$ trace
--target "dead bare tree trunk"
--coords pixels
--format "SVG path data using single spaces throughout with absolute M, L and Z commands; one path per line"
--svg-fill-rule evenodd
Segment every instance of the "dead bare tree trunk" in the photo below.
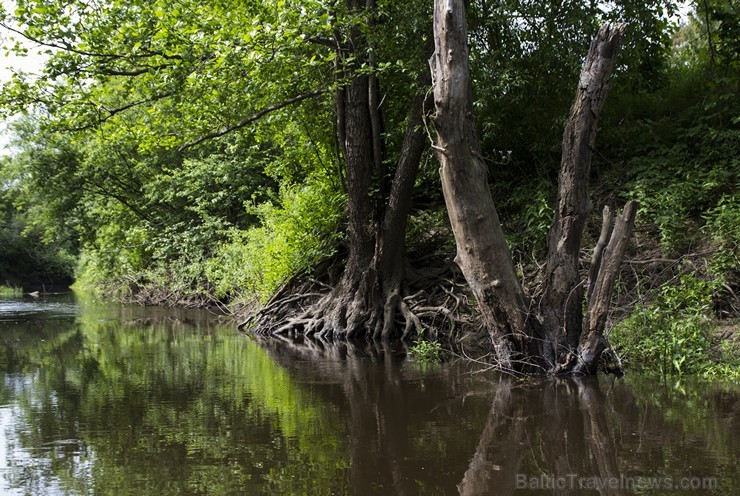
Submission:
M 579 270 L 579 259 L 583 230 L 591 211 L 589 196 L 589 180 L 593 149 L 597 132 L 598 119 L 608 93 L 609 81 L 625 25 L 603 25 L 592 42 L 582 69 L 576 94 L 563 137 L 561 165 L 558 186 L 558 203 L 548 237 L 548 255 L 545 272 L 545 291 L 541 307 L 543 324 L 548 336 L 548 344 L 556 361 L 563 361 L 578 345 L 582 329 L 583 316 L 582 307 L 585 289 Z
M 601 235 L 595 247 L 587 283 L 582 279 L 579 268 L 579 260 L 583 230 L 591 210 L 589 198 L 589 181 L 591 161 L 599 116 L 608 93 L 610 76 L 625 28 L 623 24 L 602 26 L 593 41 L 583 66 L 576 95 L 564 134 L 562 158 L 559 180 L 558 204 L 548 238 L 549 247 L 541 317 L 548 336 L 548 343 L 556 358 L 555 371 L 579 374 L 595 373 L 601 354 L 608 346 L 604 331 L 614 285 L 634 223 L 637 207 L 636 203 L 628 202 L 622 214 L 615 222 L 610 210 L 605 207 Z M 585 322 L 582 308 L 587 289 Z
M 445 200 L 457 247 L 456 262 L 460 267 L 477 300 L 492 341 L 499 364 L 505 368 L 513 368 L 518 362 L 540 356 L 534 319 L 530 319 L 524 295 L 493 202 L 487 179 L 487 170 L 481 159 L 480 143 L 475 129 L 468 62 L 467 29 L 464 0 L 435 0 L 434 15 L 435 52 L 430 59 L 436 114 L 433 119 L 438 141 L 434 147 L 441 165 L 440 172 Z
M 580 275 L 579 259 L 583 230 L 591 210 L 588 191 L 591 160 L 599 115 L 608 92 L 609 80 L 625 25 L 603 25 L 592 43 L 581 74 L 576 96 L 564 134 L 557 209 L 549 234 L 549 251 L 545 274 L 545 291 L 537 316 L 531 315 L 493 204 L 474 122 L 469 74 L 465 4 L 464 0 L 436 0 L 434 14 L 435 53 L 430 60 L 436 111 L 433 122 L 437 135 L 435 150 L 441 165 L 440 172 L 444 196 L 457 246 L 457 261 L 477 300 L 500 366 L 522 370 L 536 365 L 552 372 L 592 373 L 606 344 L 603 331 L 612 290 L 634 219 L 635 204 L 629 204 L 614 230 L 607 226 L 594 258 L 594 276 L 588 304 L 587 324 L 584 331 L 582 310 L 586 286 Z
M 589 280 L 585 325 L 580 338 L 577 353 L 577 360 L 574 364 L 573 372 L 577 374 L 590 374 L 595 373 L 599 358 L 608 345 L 604 332 L 614 286 L 634 224 L 637 208 L 637 202 L 631 201 L 626 205 L 622 214 L 614 221 L 611 213 L 607 206 L 604 210 L 604 220 L 600 241 L 595 248 Z M 600 243 L 609 236 L 608 244 Z

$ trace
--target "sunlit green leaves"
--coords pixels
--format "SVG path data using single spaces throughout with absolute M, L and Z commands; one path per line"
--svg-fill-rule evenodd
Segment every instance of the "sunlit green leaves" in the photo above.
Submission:
M 215 283 L 217 295 L 253 295 L 265 302 L 284 283 L 293 275 L 302 270 L 308 269 L 333 254 L 340 238 L 339 227 L 344 201 L 343 197 L 327 179 L 319 175 L 311 178 L 304 184 L 287 184 L 282 187 L 276 204 L 269 202 L 254 206 L 252 210 L 261 219 L 260 223 L 246 230 L 235 230 L 230 233 L 230 240 L 219 246 L 214 257 L 207 265 L 208 278 Z
M 250 2 L 233 5 L 217 1 L 205 2 L 183 1 L 174 7 L 167 1 L 108 2 L 91 5 L 85 2 L 61 2 L 21 1 L 14 18 L 6 21 L 16 23 L 25 36 L 50 49 L 51 54 L 44 71 L 34 85 L 6 84 L 4 100 L 14 112 L 34 105 L 49 112 L 49 123 L 64 129 L 102 125 L 106 132 L 136 131 L 145 150 L 160 146 L 173 147 L 233 123 L 261 108 L 305 91 L 326 86 L 330 71 L 302 70 L 302 61 L 330 49 L 305 42 L 306 38 L 325 36 L 326 25 L 312 21 L 326 8 L 315 2 L 300 2 L 300 10 L 294 5 L 275 6 L 272 2 Z M 139 105 L 146 109 L 135 122 L 121 121 L 117 115 Z

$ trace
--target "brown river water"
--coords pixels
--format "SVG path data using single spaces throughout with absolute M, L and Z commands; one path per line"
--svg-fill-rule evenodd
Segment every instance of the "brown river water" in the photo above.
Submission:
M 404 345 L 334 344 L 312 341 L 258 340 L 221 323 L 208 312 L 89 304 L 66 295 L 0 300 L 0 495 L 332 495 L 594 495 L 661 494 L 740 495 L 740 473 L 737 468 L 740 406 L 737 385 L 663 381 L 628 372 L 625 377 L 602 376 L 594 379 L 510 378 L 458 358 L 430 366 L 408 359 Z

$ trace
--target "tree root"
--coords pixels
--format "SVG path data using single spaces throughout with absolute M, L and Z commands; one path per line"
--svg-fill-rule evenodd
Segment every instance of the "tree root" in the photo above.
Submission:
M 317 276 L 294 282 L 281 289 L 267 304 L 237 326 L 260 335 L 294 335 L 301 334 L 321 339 L 357 339 L 386 340 L 396 338 L 408 340 L 426 333 L 433 338 L 462 336 L 474 326 L 476 309 L 470 302 L 468 290 L 460 273 L 448 264 L 421 272 L 411 269 L 407 272 L 414 277 L 407 278 L 400 287 L 383 293 L 370 271 L 355 280 L 342 279 L 338 284 L 332 286 Z

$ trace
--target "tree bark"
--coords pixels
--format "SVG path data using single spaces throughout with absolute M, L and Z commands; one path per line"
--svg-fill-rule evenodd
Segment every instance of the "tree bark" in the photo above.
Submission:
M 480 145 L 473 118 L 468 61 L 467 32 L 464 0 L 435 0 L 434 27 L 435 52 L 430 60 L 436 113 L 433 120 L 438 139 L 434 148 L 441 165 L 440 172 L 446 205 L 457 245 L 456 259 L 476 298 L 494 347 L 498 363 L 505 368 L 514 368 L 520 361 L 539 357 L 534 318 L 530 319 L 523 291 L 517 278 L 512 258 L 505 240 L 487 181 L 487 170 L 481 159 Z
M 590 168 L 597 130 L 598 119 L 608 93 L 609 81 L 625 25 L 603 25 L 592 42 L 582 69 L 577 91 L 563 136 L 562 155 L 558 184 L 558 203 L 548 237 L 548 256 L 546 264 L 542 319 L 548 338 L 548 344 L 555 359 L 561 361 L 578 346 L 582 328 L 582 306 L 585 290 L 579 270 L 579 259 L 583 229 L 590 214 L 589 187 Z
M 602 230 L 602 239 L 606 237 L 605 231 L 611 230 L 608 243 L 602 249 L 598 243 L 594 253 L 591 282 L 589 286 L 585 324 L 580 340 L 577 353 L 578 358 L 573 369 L 574 374 L 592 374 L 596 372 L 599 358 L 608 345 L 604 332 L 614 286 L 634 224 L 637 208 L 637 202 L 631 201 L 626 204 L 622 214 L 613 223 L 613 229 L 606 227 Z M 605 208 L 604 222 L 605 226 L 611 226 L 612 220 L 609 211 Z
M 423 112 L 426 96 L 420 95 L 415 98 L 410 113 L 387 205 L 385 209 L 378 245 L 379 268 L 382 275 L 382 293 L 384 297 L 384 313 L 382 329 L 380 336 L 384 339 L 389 339 L 393 333 L 395 311 L 401 310 L 406 323 L 402 336 L 406 338 L 414 331 L 420 331 L 421 323 L 409 310 L 402 298 L 402 285 L 404 274 L 405 239 L 411 196 L 422 155 L 426 147 L 426 138 L 422 129 L 423 121 Z M 375 337 L 379 335 L 376 330 Z
M 435 149 L 441 165 L 440 172 L 445 200 L 457 246 L 456 259 L 477 300 L 500 366 L 520 370 L 538 366 L 550 371 L 571 371 L 579 357 L 578 372 L 592 372 L 605 345 L 603 329 L 612 288 L 634 216 L 630 205 L 608 244 L 603 240 L 597 248 L 598 267 L 593 293 L 593 308 L 589 307 L 588 324 L 584 334 L 582 307 L 585 291 L 579 269 L 581 241 L 584 227 L 590 213 L 588 190 L 592 150 L 595 142 L 598 118 L 608 92 L 608 83 L 625 25 L 604 25 L 592 42 L 583 67 L 576 96 L 564 134 L 559 184 L 558 204 L 548 238 L 549 250 L 545 273 L 545 290 L 537 318 L 531 316 L 492 200 L 474 122 L 469 74 L 465 4 L 464 0 L 436 0 L 434 12 L 435 53 L 430 60 L 436 111 L 433 122 L 437 135 Z

